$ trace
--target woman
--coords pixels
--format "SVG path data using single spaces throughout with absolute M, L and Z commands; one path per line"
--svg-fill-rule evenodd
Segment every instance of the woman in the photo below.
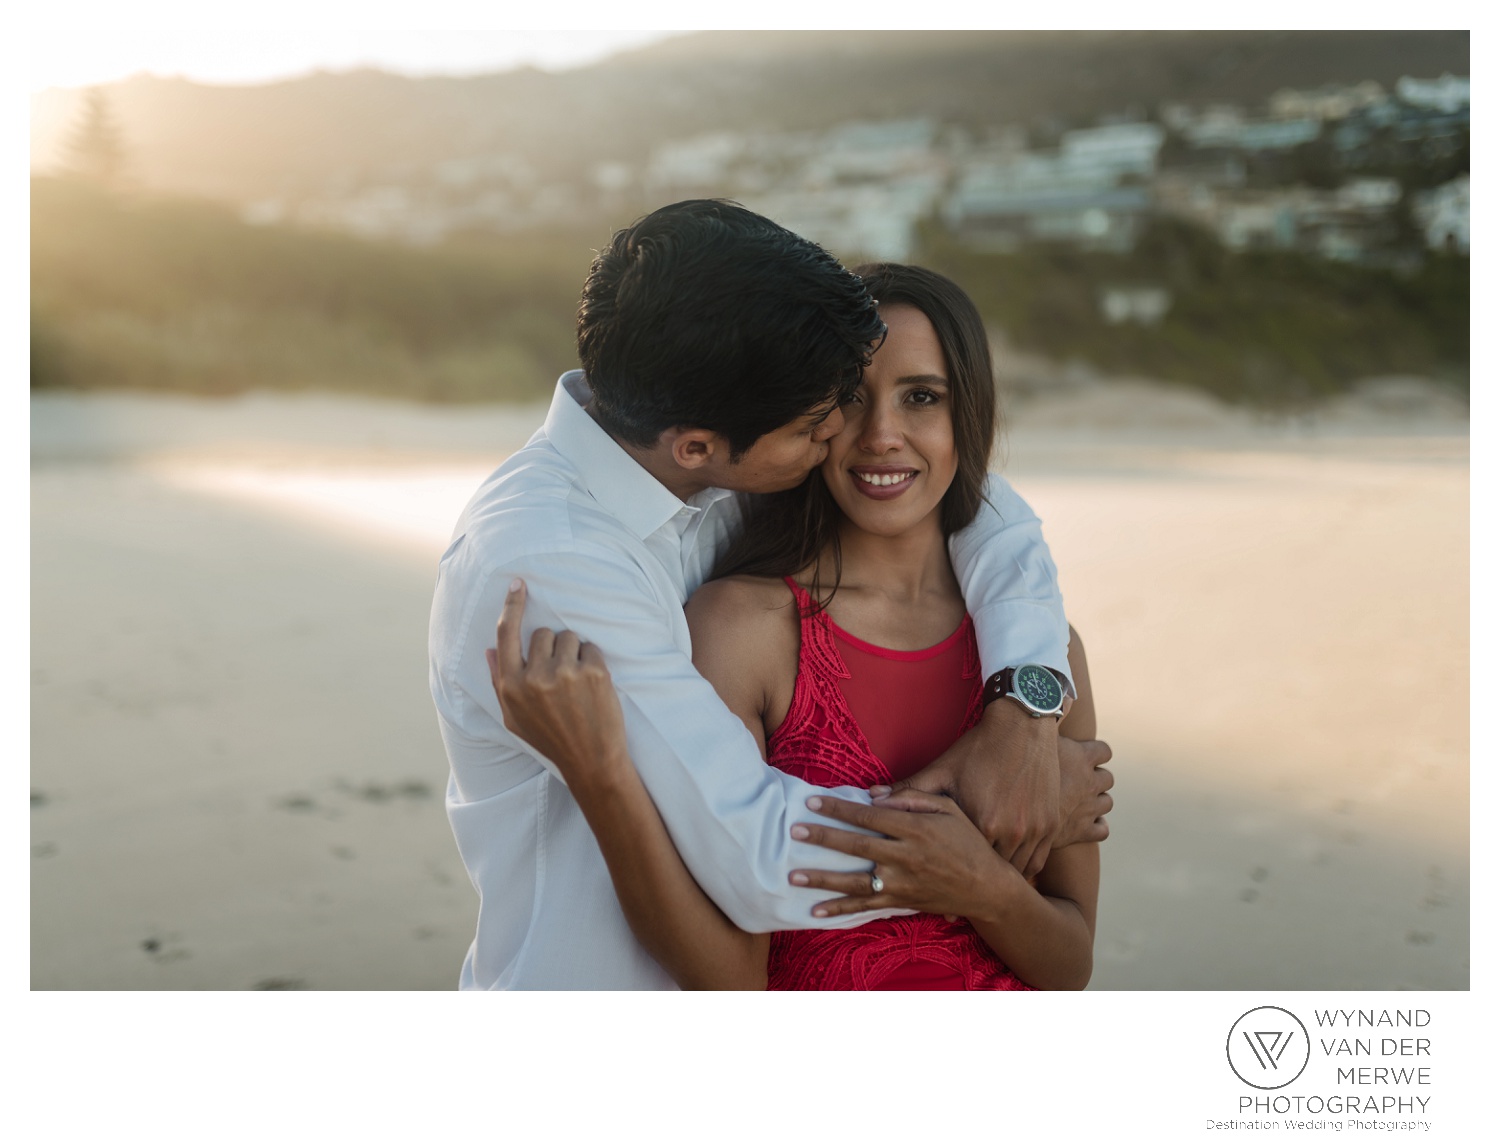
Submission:
M 979 507 L 995 424 L 993 381 L 983 325 L 969 298 L 946 278 L 918 268 L 884 265 L 861 270 L 889 329 L 844 417 L 824 465 L 803 486 L 757 502 L 743 534 L 686 608 L 699 669 L 749 728 L 771 764 L 821 786 L 892 784 L 927 764 L 980 718 L 982 687 L 973 632 L 948 556 L 946 536 L 968 524 Z M 626 796 L 634 806 L 630 829 L 595 830 L 633 930 L 682 987 L 797 989 L 1009 989 L 1082 987 L 1090 976 L 1098 868 L 1097 844 L 1056 850 L 1034 886 L 998 855 L 950 799 L 906 791 L 870 809 L 815 798 L 808 807 L 881 833 L 874 836 L 831 827 L 798 826 L 793 836 L 873 860 L 872 875 L 794 872 L 793 883 L 842 893 L 813 911 L 828 916 L 875 908 L 912 909 L 919 914 L 877 919 L 857 928 L 750 935 L 734 927 L 701 891 L 682 864 L 626 756 L 617 704 L 605 722 L 610 739 L 581 788 L 568 781 L 591 823 L 590 796 Z M 1080 696 L 1064 723 L 1070 735 L 1094 735 L 1086 669 L 1075 638 L 1072 661 Z

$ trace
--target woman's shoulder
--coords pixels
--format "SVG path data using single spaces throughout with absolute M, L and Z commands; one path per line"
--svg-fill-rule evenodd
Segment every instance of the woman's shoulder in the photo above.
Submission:
M 730 576 L 706 583 L 687 601 L 686 614 L 693 639 L 695 660 L 728 658 L 749 669 L 763 664 L 777 671 L 788 657 L 795 663 L 799 641 L 798 610 L 790 590 L 781 580 L 754 576 Z
M 732 575 L 705 583 L 690 598 L 686 607 L 690 623 L 697 617 L 720 621 L 756 623 L 766 621 L 767 617 L 794 607 L 794 599 L 786 584 L 780 579 L 746 575 Z
M 746 576 L 731 576 L 706 583 L 689 599 L 686 609 L 692 643 L 692 660 L 702 675 L 712 683 L 728 706 L 750 724 L 759 721 L 761 745 L 786 716 L 797 674 L 800 643 L 799 612 L 789 588 L 780 579 Z

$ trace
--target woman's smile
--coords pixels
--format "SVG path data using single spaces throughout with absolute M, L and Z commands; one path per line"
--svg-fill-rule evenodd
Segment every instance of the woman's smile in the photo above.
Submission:
M 874 465 L 859 465 L 850 469 L 856 489 L 869 498 L 880 500 L 894 499 L 908 490 L 920 473 L 909 467 L 893 467 Z

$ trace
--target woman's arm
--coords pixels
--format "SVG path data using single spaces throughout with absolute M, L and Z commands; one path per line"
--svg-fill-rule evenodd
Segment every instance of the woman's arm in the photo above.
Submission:
M 1099 872 L 1098 844 L 1075 844 L 1052 853 L 1035 887 L 1013 881 L 995 893 L 993 908 L 988 914 L 968 916 L 975 929 L 1019 978 L 1040 989 L 1083 989 L 1091 977 Z M 1006 863 L 1005 872 L 1014 873 L 1014 868 Z
M 598 648 L 580 642 L 571 632 L 536 631 L 525 659 L 521 655 L 518 620 L 507 624 L 502 615 L 501 630 L 512 632 L 510 645 L 503 638 L 489 656 L 493 683 L 508 725 L 558 766 L 597 840 L 633 934 L 683 989 L 764 989 L 769 935 L 750 935 L 734 926 L 702 891 L 684 865 L 627 752 L 621 707 Z M 568 709 L 569 716 L 536 720 L 532 704 L 519 708 L 507 699 L 507 688 L 525 685 L 552 689 L 561 700 L 546 707 Z M 505 611 L 524 606 L 523 588 L 506 596 Z
M 1029 899 L 1023 895 L 1015 907 L 983 922 L 970 917 L 977 930 L 1020 978 L 1043 989 L 1077 989 L 1085 986 L 1091 976 L 1099 877 L 1099 844 L 1091 841 L 1053 849 Z M 1068 657 L 1077 695 L 1060 727 L 1060 736 L 1085 741 L 1096 737 L 1097 725 L 1090 677 L 1081 638 L 1070 625 Z M 1046 904 L 1046 911 L 1038 909 L 1037 899 Z
M 1041 989 L 1081 989 L 1091 977 L 1099 876 L 1099 843 L 1093 842 L 1053 849 L 1033 889 L 1023 893 L 1013 883 L 1010 902 L 997 895 L 998 908 L 993 915 L 969 917 L 976 929 L 1020 978 Z M 1097 729 L 1092 689 L 1084 649 L 1077 632 L 1070 625 L 1068 659 L 1077 694 L 1059 728 L 1060 736 L 1084 741 L 1094 739 Z M 1015 871 L 1008 863 L 1004 870 Z

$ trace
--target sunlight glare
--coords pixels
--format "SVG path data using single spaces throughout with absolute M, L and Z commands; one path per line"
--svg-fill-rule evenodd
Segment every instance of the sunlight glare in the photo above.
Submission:
M 546 70 L 562 70 L 595 62 L 612 54 L 660 40 L 676 33 L 656 31 L 386 31 L 271 32 L 139 31 L 33 33 L 29 58 L 31 91 L 113 82 L 144 72 L 214 84 L 267 83 L 317 71 L 341 71 L 370 67 L 411 75 L 459 75 L 492 73 L 529 65 Z
M 248 502 L 322 525 L 330 524 L 364 539 L 428 549 L 436 557 L 446 546 L 460 512 L 491 469 L 484 465 L 411 468 L 323 469 L 269 468 L 249 466 L 164 465 L 157 472 L 171 484 L 201 493 Z

